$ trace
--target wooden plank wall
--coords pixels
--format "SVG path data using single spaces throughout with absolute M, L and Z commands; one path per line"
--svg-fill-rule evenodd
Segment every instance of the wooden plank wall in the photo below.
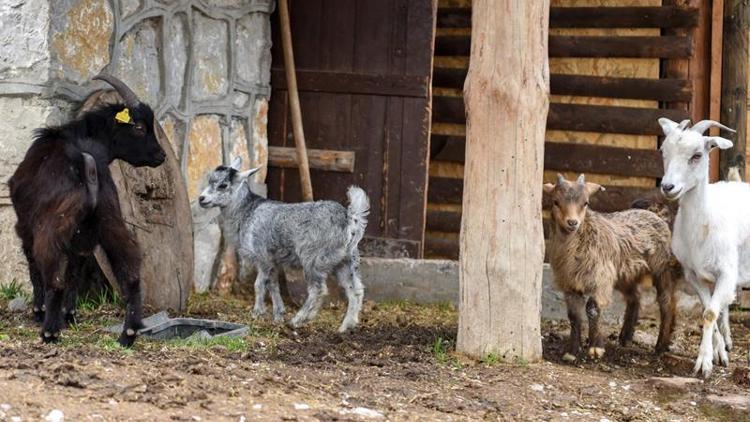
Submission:
M 699 22 L 698 9 L 673 6 L 663 0 L 552 0 L 550 40 L 551 100 L 545 154 L 545 181 L 553 181 L 558 171 L 570 179 L 583 171 L 588 179 L 606 186 L 607 190 L 592 199 L 592 208 L 603 211 L 614 211 L 627 208 L 633 200 L 653 189 L 662 172 L 661 158 L 657 150 L 658 135 L 662 134 L 656 120 L 664 115 L 678 121 L 688 117 L 695 85 L 686 72 L 664 73 L 665 68 L 686 68 L 696 49 L 693 33 Z M 438 15 L 433 76 L 433 120 L 425 256 L 456 259 L 458 255 L 458 233 L 460 229 L 464 145 L 464 120 L 462 88 L 468 65 L 471 11 L 469 0 L 440 1 Z M 549 227 L 549 204 L 545 204 L 545 230 Z

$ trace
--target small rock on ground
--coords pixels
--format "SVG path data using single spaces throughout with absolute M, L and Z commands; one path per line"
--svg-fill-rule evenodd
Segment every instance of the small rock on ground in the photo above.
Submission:
M 53 409 L 53 410 L 49 412 L 50 413 L 46 415 L 44 419 L 47 422 L 63 422 L 64 420 L 64 414 L 61 410 L 57 409 Z
M 22 297 L 18 297 L 11 300 L 8 304 L 8 308 L 10 312 L 21 313 L 27 311 L 27 306 L 26 299 Z
M 692 385 L 700 384 L 702 381 L 696 378 L 682 377 L 651 377 L 647 381 L 658 389 L 664 389 L 670 392 L 684 393 L 688 391 Z
M 746 411 L 750 410 L 750 395 L 730 394 L 720 396 L 714 394 L 706 395 L 706 399 L 711 405 L 726 407 L 736 411 Z

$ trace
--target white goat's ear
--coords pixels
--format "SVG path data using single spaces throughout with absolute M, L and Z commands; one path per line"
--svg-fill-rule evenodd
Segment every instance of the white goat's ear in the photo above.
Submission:
M 236 180 L 243 181 L 247 179 L 247 178 L 253 175 L 258 172 L 261 168 L 260 165 L 259 167 L 253 168 L 249 170 L 242 172 L 237 173 L 237 174 L 238 179 Z
M 232 160 L 230 167 L 238 171 L 241 169 L 242 161 L 242 160 L 241 156 L 237 156 L 232 159 Z
M 707 151 L 717 147 L 723 150 L 731 148 L 733 145 L 732 141 L 729 140 L 722 137 L 714 136 L 705 136 L 704 138 Z
M 662 117 L 658 119 L 658 123 L 659 123 L 663 131 L 665 136 L 667 136 L 676 129 L 679 125 L 679 124 L 667 118 Z
M 545 183 L 543 186 L 543 191 L 546 193 L 552 193 L 555 187 L 555 185 L 551 183 Z
M 586 184 L 585 182 L 585 189 L 587 193 L 588 197 L 600 191 L 604 191 L 605 189 L 604 187 L 598 184 L 594 183 L 587 182 Z

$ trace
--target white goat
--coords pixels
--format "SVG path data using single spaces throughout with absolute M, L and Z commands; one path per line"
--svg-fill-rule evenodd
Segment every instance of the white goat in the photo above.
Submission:
M 721 137 L 702 135 L 706 130 L 714 126 L 730 131 L 734 131 L 715 121 L 703 120 L 688 128 L 689 120 L 678 123 L 662 117 L 659 121 L 666 137 L 661 147 L 664 163 L 665 174 L 661 183 L 662 192 L 668 200 L 679 200 L 679 209 L 675 220 L 672 241 L 672 250 L 684 269 L 685 278 L 696 291 L 704 307 L 702 339 L 694 371 L 708 377 L 713 369 L 713 360 L 726 367 L 729 358 L 727 352 L 732 347 L 728 309 L 730 303 L 735 300 L 737 285 L 747 285 L 750 280 L 750 185 L 740 182 L 723 182 L 708 184 L 709 151 L 716 147 L 724 150 L 733 146 L 732 142 Z M 710 283 L 714 284 L 713 293 L 710 288 Z

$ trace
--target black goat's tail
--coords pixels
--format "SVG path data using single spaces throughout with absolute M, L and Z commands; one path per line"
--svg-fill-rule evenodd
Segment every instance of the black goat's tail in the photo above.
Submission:
M 83 170 L 84 180 L 87 191 L 87 204 L 92 210 L 96 208 L 98 199 L 99 183 L 98 178 L 97 165 L 93 156 L 85 152 L 81 153 L 83 160 Z

